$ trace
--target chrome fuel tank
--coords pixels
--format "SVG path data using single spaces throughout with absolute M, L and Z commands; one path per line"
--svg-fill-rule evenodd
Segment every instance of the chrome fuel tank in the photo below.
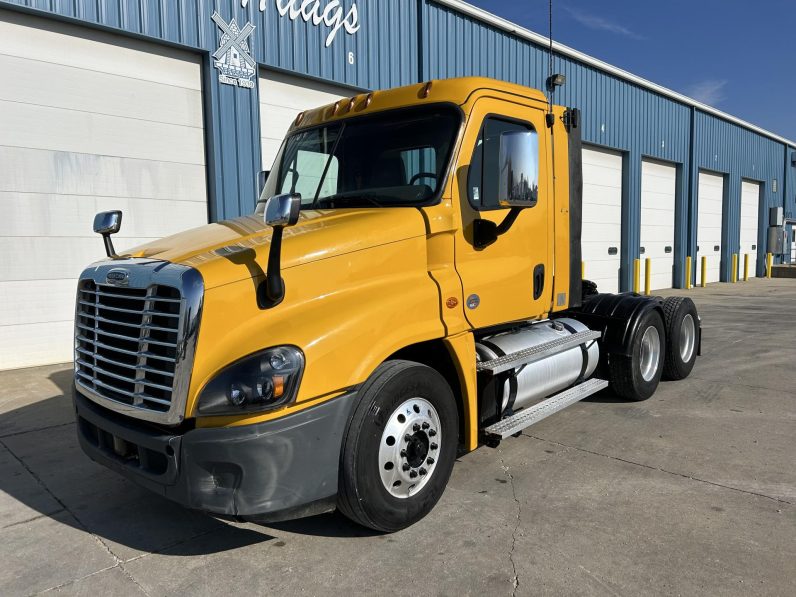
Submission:
M 594 372 L 599 360 L 599 348 L 594 340 L 583 345 L 554 355 L 537 362 L 517 367 L 512 375 L 503 383 L 501 412 L 510 407 L 514 410 L 522 408 L 567 388 L 580 379 L 586 379 Z M 479 361 L 486 361 L 590 329 L 574 319 L 563 318 L 539 323 L 483 338 L 476 345 L 476 350 Z

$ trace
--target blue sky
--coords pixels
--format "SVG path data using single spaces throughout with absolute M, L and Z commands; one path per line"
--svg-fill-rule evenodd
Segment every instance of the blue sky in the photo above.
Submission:
M 554 39 L 578 50 L 760 126 L 792 140 L 796 140 L 796 0 L 669 0 L 665 2 L 649 0 L 554 0 Z M 547 34 L 547 0 L 467 0 L 475 5 L 541 34 Z

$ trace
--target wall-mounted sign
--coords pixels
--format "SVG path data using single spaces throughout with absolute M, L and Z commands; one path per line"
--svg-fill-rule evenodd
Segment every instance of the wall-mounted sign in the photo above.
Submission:
M 340 0 L 273 0 L 280 17 L 288 17 L 292 22 L 300 18 L 305 22 L 317 27 L 323 24 L 330 29 L 325 40 L 325 46 L 329 47 L 342 27 L 349 36 L 355 34 L 360 28 L 357 4 L 354 2 L 349 10 L 344 15 L 344 9 L 341 4 Z M 259 0 L 259 11 L 266 11 L 267 0 Z M 241 6 L 245 8 L 250 0 L 241 0 Z
M 234 17 L 228 24 L 217 12 L 213 12 L 212 19 L 222 32 L 218 49 L 213 53 L 214 65 L 219 71 L 219 79 L 221 83 L 247 88 L 254 88 L 254 83 L 251 79 L 257 72 L 256 62 L 251 55 L 247 39 L 253 32 L 255 28 L 249 21 L 243 28 L 239 28 Z

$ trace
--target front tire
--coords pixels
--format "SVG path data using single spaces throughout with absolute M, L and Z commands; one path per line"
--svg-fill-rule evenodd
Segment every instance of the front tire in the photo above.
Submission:
M 623 355 L 609 355 L 610 381 L 612 389 L 620 396 L 629 400 L 638 401 L 647 400 L 655 391 L 660 381 L 663 368 L 665 340 L 665 332 L 663 320 L 657 310 L 650 310 L 642 317 L 632 342 L 632 355 L 628 357 Z
M 451 473 L 458 446 L 458 412 L 453 394 L 447 382 L 437 371 L 419 363 L 397 360 L 381 364 L 363 386 L 356 406 L 350 420 L 342 446 L 338 495 L 338 508 L 345 516 L 362 525 L 382 532 L 393 532 L 411 525 L 429 513 L 441 497 Z

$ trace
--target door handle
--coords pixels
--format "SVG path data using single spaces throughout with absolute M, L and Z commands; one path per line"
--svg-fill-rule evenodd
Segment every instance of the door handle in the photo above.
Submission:
M 538 264 L 540 265 L 535 266 L 533 273 L 533 296 L 534 300 L 538 300 L 541 296 L 543 291 L 544 285 L 544 278 L 545 268 L 543 264 Z

